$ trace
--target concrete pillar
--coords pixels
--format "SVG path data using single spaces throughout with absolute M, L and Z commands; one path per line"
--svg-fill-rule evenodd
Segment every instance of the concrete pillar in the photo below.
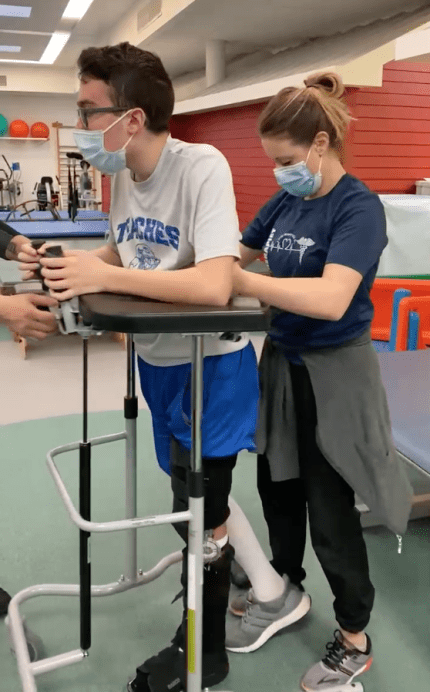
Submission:
M 225 41 L 221 40 L 208 40 L 206 43 L 206 84 L 208 88 L 224 80 L 226 72 L 225 45 Z

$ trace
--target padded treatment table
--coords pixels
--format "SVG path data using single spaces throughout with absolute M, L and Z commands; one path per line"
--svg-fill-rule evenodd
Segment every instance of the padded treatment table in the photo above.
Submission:
M 53 220 L 53 214 L 49 211 L 31 211 L 30 216 L 28 215 L 23 216 L 23 209 L 12 214 L 8 211 L 0 211 L 0 219 L 4 221 L 9 217 L 8 224 L 12 221 L 26 221 L 35 219 L 36 220 Z M 77 220 L 81 219 L 82 220 L 88 219 L 92 220 L 97 219 L 108 219 L 110 215 L 105 212 L 93 210 L 78 209 Z M 64 220 L 69 221 L 69 217 L 68 212 L 64 210 L 57 210 L 57 214 Z
M 394 444 L 399 453 L 415 465 L 430 478 L 430 350 L 395 352 L 387 354 L 379 354 L 382 376 L 387 393 L 392 423 Z
M 203 517 L 203 486 L 201 424 L 203 393 L 204 334 L 266 331 L 270 322 L 269 308 L 250 298 L 235 298 L 225 307 L 214 307 L 163 303 L 136 297 L 111 294 L 94 294 L 75 299 L 63 306 L 63 320 L 68 332 L 78 332 L 83 338 L 83 441 L 67 444 L 50 451 L 47 456 L 48 467 L 70 518 L 80 528 L 80 584 L 46 584 L 32 586 L 16 594 L 9 605 L 8 626 L 19 669 L 23 692 L 37 692 L 35 677 L 61 667 L 84 661 L 91 645 L 91 597 L 108 596 L 148 583 L 162 574 L 168 567 L 181 559 L 183 553 L 177 552 L 165 557 L 147 573 L 137 569 L 137 529 L 182 521 L 189 521 L 188 560 L 188 633 L 187 692 L 201 692 L 202 591 L 204 558 L 211 549 L 210 544 L 204 544 Z M 178 333 L 190 338 L 192 411 L 191 470 L 189 476 L 189 509 L 184 512 L 137 518 L 136 464 L 136 425 L 138 410 L 135 388 L 135 357 L 132 333 Z M 101 331 L 127 332 L 127 391 L 124 401 L 125 431 L 88 440 L 88 336 Z M 52 657 L 30 662 L 27 644 L 29 631 L 20 614 L 19 607 L 26 599 L 42 596 L 80 596 L 81 629 L 80 648 Z M 91 446 L 125 439 L 125 520 L 101 522 L 91 522 Z M 96 532 L 126 531 L 126 552 L 125 567 L 117 582 L 94 586 L 91 582 L 90 536 Z M 79 512 L 75 507 L 54 461 L 55 456 L 79 449 Z
M 60 211 L 61 220 L 54 219 L 50 211 L 31 211 L 31 217 L 11 216 L 7 222 L 15 231 L 28 237 L 32 240 L 45 240 L 50 242 L 67 243 L 68 249 L 92 250 L 102 245 L 109 226 L 109 217 L 106 213 L 90 210 L 80 210 L 76 219 L 73 223 L 65 211 Z M 0 259 L 0 280 L 4 282 L 20 281 L 20 274 L 17 263 Z M 0 212 L 0 219 L 5 221 L 11 212 Z
M 410 520 L 430 516 L 430 350 L 417 350 L 385 353 L 378 353 L 383 382 L 386 389 L 392 425 L 393 442 L 401 461 L 405 464 L 407 474 L 413 489 L 414 496 Z M 358 497 L 357 506 L 361 513 L 362 526 L 367 527 L 379 525 L 380 521 Z

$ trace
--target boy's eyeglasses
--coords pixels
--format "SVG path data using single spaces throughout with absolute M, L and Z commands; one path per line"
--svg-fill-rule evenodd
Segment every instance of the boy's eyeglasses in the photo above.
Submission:
M 88 128 L 88 117 L 93 114 L 97 113 L 110 112 L 123 112 L 129 110 L 128 108 L 114 107 L 106 107 L 102 108 L 78 108 L 78 115 L 84 127 L 84 128 Z

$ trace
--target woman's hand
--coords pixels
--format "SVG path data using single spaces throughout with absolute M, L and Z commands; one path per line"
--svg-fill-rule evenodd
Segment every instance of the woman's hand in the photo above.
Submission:
M 0 321 L 8 327 L 12 332 L 16 332 L 22 336 L 35 338 L 41 340 L 57 331 L 57 327 L 54 315 L 45 309 L 47 308 L 57 306 L 57 301 L 50 296 L 34 294 L 20 294 L 22 295 L 4 296 L 0 296 Z
M 19 268 L 22 273 L 22 280 L 26 281 L 31 280 L 37 280 L 35 273 L 40 266 L 41 252 L 33 248 L 29 239 L 25 238 L 26 242 L 22 242 L 17 249 L 16 259 L 20 262 Z
M 26 236 L 17 235 L 12 237 L 5 254 L 8 260 L 17 261 L 23 263 L 20 267 L 21 271 L 25 272 L 22 277 L 24 281 L 36 278 L 34 273 L 40 265 L 39 264 L 39 260 L 40 258 L 37 250 L 32 247 L 31 242 Z
M 110 270 L 109 265 L 92 253 L 81 250 L 66 250 L 63 257 L 53 258 L 42 257 L 40 261 L 42 268 L 42 275 L 52 296 L 61 301 L 69 300 L 75 296 L 91 293 L 97 293 L 105 291 L 105 278 Z

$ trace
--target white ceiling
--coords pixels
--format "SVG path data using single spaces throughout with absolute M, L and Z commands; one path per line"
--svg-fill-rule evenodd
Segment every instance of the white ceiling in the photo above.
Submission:
M 22 46 L 19 53 L 0 52 L 0 58 L 6 59 L 10 58 L 16 60 L 39 60 L 48 44 L 52 34 L 57 29 L 68 0 L 58 0 L 51 2 L 44 0 L 2 0 L 2 4 L 32 7 L 30 18 L 0 17 L 0 45 L 11 46 Z
M 111 31 L 131 10 L 134 6 L 138 6 L 143 3 L 135 0 L 94 0 L 88 11 L 80 22 L 74 28 L 70 39 L 55 63 L 59 67 L 69 68 L 75 66 L 81 50 L 92 45 L 106 45 L 109 43 L 108 38 Z M 40 0 L 48 5 L 52 4 L 54 0 Z
M 1 30 L 16 31 L 51 32 L 56 30 L 64 10 L 68 3 L 68 0 L 56 0 L 52 2 L 48 0 L 2 0 L 2 4 L 17 6 L 24 6 L 32 8 L 31 14 L 29 18 L 23 18 L 1 17 L 0 22 L 0 26 Z
M 82 48 L 98 42 L 111 31 L 112 27 L 136 4 L 136 0 L 95 0 L 81 21 L 62 20 L 62 16 L 69 0 L 0 0 L 4 4 L 33 7 L 29 18 L 22 18 L 0 17 L 0 45 L 22 46 L 21 53 L 12 53 L 0 52 L 0 58 L 4 59 L 25 60 L 39 60 L 51 37 L 55 31 L 72 31 L 71 38 L 55 63 L 56 67 L 73 67 Z
M 242 0 L 197 0 L 144 41 L 141 46 L 160 55 L 169 73 L 173 77 L 202 68 L 205 63 L 205 42 L 209 39 L 222 39 L 226 41 L 227 57 L 231 58 L 251 53 L 262 48 L 277 49 L 297 46 L 309 40 L 345 33 L 353 28 L 400 14 L 407 14 L 421 7 L 430 7 L 430 0 L 323 0 Z
M 190 5 L 141 43 L 140 46 L 159 54 L 172 78 L 203 68 L 205 63 L 205 44 L 208 39 L 225 39 L 228 60 L 264 49 L 268 50 L 297 46 L 309 40 L 344 33 L 355 27 L 391 17 L 401 13 L 406 14 L 420 7 L 430 7 L 430 0 L 323 0 L 214 0 L 195 0 Z M 136 13 L 144 4 L 143 0 L 95 0 L 82 20 L 74 25 L 60 20 L 68 0 L 7 0 L 8 4 L 31 5 L 33 9 L 30 19 L 2 18 L 0 26 L 0 44 L 22 45 L 21 54 L 0 53 L 0 58 L 39 60 L 52 32 L 68 28 L 73 34 L 55 63 L 56 67 L 74 67 L 82 47 L 107 44 L 113 29 L 135 9 Z

